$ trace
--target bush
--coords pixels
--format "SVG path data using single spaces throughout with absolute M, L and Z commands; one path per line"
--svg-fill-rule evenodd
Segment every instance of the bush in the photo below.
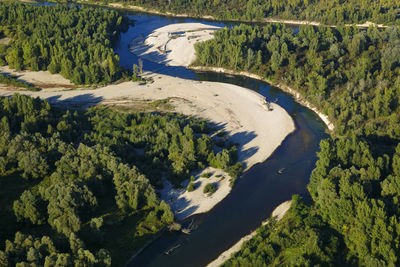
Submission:
M 212 173 L 211 172 L 207 172 L 207 173 L 200 174 L 202 175 L 200 177 L 204 178 L 208 178 L 211 177 Z
M 209 194 L 209 195 L 213 194 L 216 190 L 216 186 L 212 183 L 207 183 L 203 190 L 204 195 L 205 194 Z
M 238 162 L 234 165 L 229 167 L 228 170 L 228 174 L 234 179 L 238 178 L 242 173 L 244 168 L 243 164 L 240 162 Z
M 195 190 L 195 184 L 192 182 L 188 185 L 187 190 L 189 192 L 191 192 Z

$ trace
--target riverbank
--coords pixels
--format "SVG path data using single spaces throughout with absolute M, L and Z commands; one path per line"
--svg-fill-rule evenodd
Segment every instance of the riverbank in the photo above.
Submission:
M 251 239 L 257 234 L 257 230 L 256 230 L 247 235 L 240 239 L 237 243 L 227 250 L 222 253 L 214 260 L 207 265 L 207 267 L 217 267 L 221 265 L 229 259 L 234 253 L 238 252 L 242 248 L 243 244 Z M 280 221 L 289 209 L 291 204 L 290 200 L 282 203 L 274 209 L 274 210 L 271 215 L 271 218 L 276 218 L 276 220 Z M 262 225 L 266 225 L 266 222 L 263 222 Z
M 132 11 L 137 11 L 145 13 L 166 16 L 181 18 L 197 18 L 206 20 L 219 21 L 223 21 L 225 20 L 209 15 L 195 15 L 183 13 L 176 13 L 165 11 L 160 11 L 156 9 L 148 8 L 141 6 L 134 5 L 130 5 L 125 3 L 110 3 L 104 4 L 103 2 L 91 1 L 75 1 L 81 4 L 86 4 L 125 10 Z M 329 25 L 316 21 L 304 20 L 286 19 L 276 18 L 268 17 L 270 18 L 265 18 L 259 21 L 253 20 L 231 19 L 227 21 L 242 23 L 279 23 L 291 25 L 310 25 L 315 26 L 336 27 L 336 25 Z M 374 26 L 378 28 L 384 28 L 391 27 L 386 25 L 374 23 L 374 22 L 367 21 L 363 23 L 344 24 L 347 26 L 355 26 L 361 28 L 367 28 L 370 26 Z
M 233 75 L 238 75 L 243 76 L 254 79 L 260 80 L 268 83 L 272 85 L 293 96 L 296 101 L 300 104 L 310 109 L 316 113 L 325 124 L 329 131 L 334 131 L 335 127 L 333 123 L 330 120 L 328 116 L 324 114 L 314 105 L 308 101 L 296 90 L 291 88 L 286 85 L 279 83 L 275 83 L 270 80 L 259 75 L 243 71 L 235 71 L 219 67 L 195 66 L 189 66 L 188 68 L 193 70 L 204 71 L 209 71 Z

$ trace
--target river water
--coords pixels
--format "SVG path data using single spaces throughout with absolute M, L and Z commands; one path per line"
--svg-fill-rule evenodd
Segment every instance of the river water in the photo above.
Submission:
M 243 77 L 206 72 L 199 72 L 188 70 L 183 67 L 170 67 L 143 60 L 144 70 L 190 79 L 205 81 L 215 81 L 229 83 L 245 87 L 256 91 L 269 99 L 273 99 L 293 117 L 296 127 L 296 131 L 288 136 L 268 160 L 256 165 L 242 175 L 235 186 L 227 197 L 207 213 L 193 216 L 184 221 L 184 224 L 192 223 L 198 227 L 190 235 L 166 232 L 159 238 L 153 242 L 127 264 L 130 266 L 204 266 L 216 258 L 221 253 L 232 246 L 241 238 L 259 227 L 263 220 L 269 217 L 274 208 L 282 202 L 291 199 L 292 194 L 300 194 L 307 198 L 306 186 L 309 181 L 310 172 L 314 169 L 320 140 L 328 137 L 325 133 L 326 127 L 315 113 L 295 102 L 293 98 L 279 89 L 261 81 Z M 114 48 L 119 55 L 121 65 L 128 68 L 137 63 L 138 58 L 127 50 L 132 39 L 140 35 L 146 36 L 156 29 L 173 23 L 194 22 L 199 22 L 211 25 L 231 27 L 235 23 L 208 21 L 199 19 L 177 18 L 124 11 L 123 13 L 135 21 L 135 26 L 131 26 L 126 33 L 121 34 L 121 38 Z M 277 173 L 282 168 L 286 168 L 282 174 Z M 172 249 L 168 256 L 163 252 Z

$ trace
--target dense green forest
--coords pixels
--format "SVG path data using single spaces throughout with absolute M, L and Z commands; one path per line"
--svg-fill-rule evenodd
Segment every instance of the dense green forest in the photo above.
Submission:
M 225 28 L 215 34 L 215 39 L 197 45 L 198 64 L 253 72 L 281 84 L 289 85 L 329 116 L 337 127 L 331 139 L 323 140 L 320 145 L 319 159 L 311 176 L 308 188 L 313 202 L 305 204 L 295 196 L 293 205 L 286 218 L 279 222 L 272 222 L 260 228 L 257 236 L 245 244 L 226 265 L 231 266 L 264 266 L 268 265 L 341 266 L 398 266 L 400 262 L 399 254 L 400 238 L 399 205 L 400 187 L 400 30 L 394 27 L 381 30 L 371 26 L 367 31 L 351 27 L 339 27 L 335 29 L 322 27 L 301 26 L 297 34 L 283 25 L 273 24 L 262 27 L 254 27 L 243 25 L 229 29 Z
M 232 266 L 344 266 L 345 260 L 342 258 L 345 253 L 341 244 L 341 236 L 333 229 L 328 224 L 297 195 L 293 196 L 291 207 L 284 217 L 277 223 L 274 219 L 269 219 L 265 225 L 257 229 L 257 235 L 245 243 L 241 250 L 235 254 L 236 255 L 221 265 L 225 267 Z
M 52 73 L 59 73 L 76 84 L 88 84 L 107 83 L 119 79 L 122 71 L 119 65 L 119 58 L 112 49 L 112 43 L 118 38 L 121 31 L 125 30 L 128 25 L 127 19 L 121 16 L 116 11 L 85 7 L 78 7 L 74 5 L 40 6 L 11 2 L 0 2 L 0 32 L 11 39 L 10 45 L 0 45 L 0 65 L 8 64 L 12 68 L 17 70 L 28 69 L 35 71 L 42 70 L 48 70 Z
M 271 0 L 213 0 L 209 1 L 199 0 L 126 0 L 122 3 L 137 5 L 159 10 L 166 12 L 183 13 L 195 16 L 203 16 L 210 15 L 223 20 L 252 20 L 261 21 L 265 18 L 273 18 L 316 21 L 331 25 L 331 24 L 352 23 L 362 23 L 368 21 L 372 21 L 376 23 L 393 24 L 398 24 L 400 21 L 400 6 L 398 0 L 379 0 L 375 1 L 369 0 Z M 120 1 L 111 1 L 114 2 L 122 2 Z
M 168 204 L 160 200 L 154 188 L 162 186 L 161 177 L 165 176 L 175 184 L 190 177 L 190 172 L 210 164 L 216 167 L 237 170 L 241 163 L 235 164 L 236 146 L 228 145 L 220 153 L 214 154 L 215 141 L 207 134 L 212 130 L 205 121 L 171 114 L 135 113 L 121 113 L 102 107 L 92 108 L 86 111 L 73 111 L 52 107 L 45 101 L 15 94 L 12 98 L 0 97 L 0 204 L 2 208 L 0 212 L 0 266 L 14 266 L 18 263 L 33 266 L 60 266 L 123 265 L 133 252 L 141 247 L 145 241 L 174 221 L 174 216 Z

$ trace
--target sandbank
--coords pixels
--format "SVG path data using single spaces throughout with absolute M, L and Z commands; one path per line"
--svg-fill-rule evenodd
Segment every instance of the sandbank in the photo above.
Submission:
M 211 209 L 214 205 L 222 200 L 229 193 L 231 189 L 229 181 L 232 178 L 222 170 L 209 167 L 195 174 L 194 175 L 195 179 L 194 183 L 195 187 L 194 191 L 188 192 L 186 189 L 189 184 L 189 179 L 182 183 L 183 187 L 182 189 L 174 189 L 169 181 L 164 179 L 164 189 L 159 190 L 162 199 L 166 200 L 171 207 L 171 209 L 175 211 L 175 219 L 181 220 L 189 216 L 194 214 L 206 212 Z M 203 190 L 206 184 L 211 183 L 217 188 L 216 192 L 210 195 L 203 194 Z M 211 173 L 210 178 L 201 177 L 201 175 L 207 173 Z
M 149 35 L 145 39 L 140 36 L 132 40 L 129 49 L 132 53 L 140 57 L 153 62 L 174 66 L 189 66 L 196 58 L 194 46 L 194 43 L 206 41 L 213 38 L 213 32 L 221 27 L 219 27 L 208 25 L 201 23 L 179 23 L 169 25 L 156 29 Z

